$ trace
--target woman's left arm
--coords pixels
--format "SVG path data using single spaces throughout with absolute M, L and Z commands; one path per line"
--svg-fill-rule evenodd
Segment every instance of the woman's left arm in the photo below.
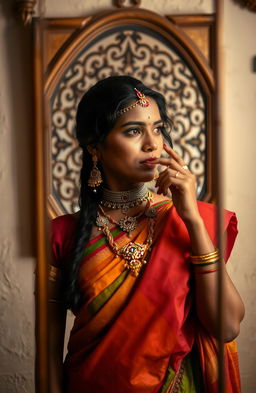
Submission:
M 169 154 L 169 158 L 159 158 L 155 162 L 168 167 L 160 174 L 156 184 L 159 193 L 166 195 L 169 189 L 171 190 L 173 202 L 178 213 L 186 225 L 191 241 L 192 254 L 197 255 L 201 255 L 213 252 L 215 248 L 205 227 L 204 222 L 198 210 L 196 195 L 196 185 L 195 176 L 188 171 L 184 162 L 180 156 L 175 153 L 173 149 L 168 146 L 164 145 L 165 150 Z M 201 322 L 211 335 L 216 337 L 218 333 L 218 304 L 217 300 L 218 294 L 218 272 L 214 271 L 206 274 L 195 274 L 196 307 L 198 316 Z M 240 296 L 230 278 L 224 265 L 224 271 L 223 288 L 225 293 L 224 300 L 225 317 L 224 324 L 224 338 L 227 342 L 232 340 L 239 334 L 240 324 L 244 315 L 244 306 Z M 201 266 L 200 270 L 207 270 L 210 268 Z
M 218 331 L 218 304 L 217 300 L 218 296 L 218 271 L 204 274 L 195 274 L 196 307 L 198 316 L 201 322 L 208 331 L 215 337 L 217 337 Z M 224 292 L 224 304 L 223 306 L 225 311 L 224 320 L 224 340 L 227 342 L 232 340 L 239 334 L 240 328 L 240 323 L 244 316 L 244 306 L 240 296 L 229 276 L 224 262 L 217 262 L 224 264 L 223 290 Z M 198 255 L 209 253 L 215 250 L 201 217 L 199 217 L 197 221 L 187 221 L 186 224 L 191 241 L 193 254 Z M 200 270 L 208 270 L 209 267 L 200 267 Z

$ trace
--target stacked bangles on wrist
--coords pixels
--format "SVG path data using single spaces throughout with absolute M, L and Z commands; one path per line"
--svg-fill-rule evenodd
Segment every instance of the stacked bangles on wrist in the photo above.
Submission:
M 219 262 L 219 251 L 216 249 L 215 251 L 210 253 L 199 255 L 191 255 L 191 261 L 194 267 L 195 267 L 194 272 L 197 274 L 205 274 L 215 272 L 219 270 L 219 268 L 203 270 L 199 270 L 198 268 L 208 266 L 215 264 Z

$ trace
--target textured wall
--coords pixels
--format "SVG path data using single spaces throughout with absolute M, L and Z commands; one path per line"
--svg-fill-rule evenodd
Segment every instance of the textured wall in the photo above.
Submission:
M 17 21 L 12 19 L 11 10 L 12 2 L 2 1 L 0 5 L 0 113 L 0 214 L 1 218 L 0 233 L 0 362 L 0 393 L 17 393 L 34 392 L 34 295 L 33 272 L 35 262 L 34 258 L 32 234 L 33 225 L 32 196 L 33 189 L 32 174 L 33 163 L 32 156 L 31 91 L 31 74 L 29 37 L 26 31 L 17 27 Z
M 255 289 L 256 277 L 256 250 L 255 246 L 256 198 L 256 179 L 253 173 L 255 167 L 256 125 L 256 73 L 252 73 L 252 59 L 256 54 L 256 14 L 240 8 L 230 0 L 224 2 L 225 6 L 224 52 L 225 78 L 225 98 L 223 111 L 224 127 L 225 132 L 224 136 L 226 196 L 226 206 L 237 213 L 239 221 L 239 234 L 230 265 L 230 273 L 244 300 L 246 307 L 246 315 L 241 327 L 241 333 L 239 337 L 239 348 L 242 380 L 243 384 L 243 393 L 254 393 L 256 389 L 256 376 L 255 372 L 256 354 L 256 330 L 255 326 L 256 316 L 256 293 Z
M 32 232 L 34 223 L 33 214 L 33 133 L 31 113 L 32 97 L 32 83 L 30 59 L 30 30 L 17 27 L 17 22 L 13 20 L 11 9 L 13 1 L 0 0 L 0 149 L 1 215 L 0 238 L 0 364 L 0 393 L 34 392 L 33 375 L 34 351 L 34 300 L 33 293 L 34 265 Z M 255 286 L 256 270 L 255 231 L 253 227 L 255 220 L 256 202 L 255 198 L 256 182 L 253 173 L 255 161 L 253 148 L 256 144 L 255 121 L 256 91 L 255 74 L 251 73 L 250 63 L 255 51 L 255 41 L 256 31 L 255 14 L 242 10 L 230 0 L 225 2 L 225 26 L 224 33 L 225 55 L 225 99 L 223 112 L 225 129 L 224 140 L 225 147 L 226 193 L 226 207 L 237 212 L 240 223 L 240 234 L 234 251 L 229 269 L 232 277 L 245 300 L 247 311 L 239 339 L 240 359 L 244 393 L 254 393 L 256 384 L 255 366 L 256 360 L 255 343 L 256 339 L 255 320 Z M 47 16 L 79 16 L 108 8 L 112 5 L 112 0 L 43 0 L 41 8 Z M 142 7 L 161 13 L 209 13 L 213 11 L 213 2 L 200 0 L 142 0 Z
M 60 8 L 58 0 L 43 0 L 42 5 L 42 9 L 46 15 L 55 16 L 76 16 L 98 12 L 112 7 L 113 1 L 111 0 L 95 0 L 97 1 L 89 0 L 85 1 L 81 0 L 62 0 Z M 213 8 L 214 0 L 142 0 L 140 8 L 144 8 L 150 10 L 160 13 L 197 13 L 209 13 L 213 12 Z M 129 5 L 129 0 L 126 0 L 125 4 Z

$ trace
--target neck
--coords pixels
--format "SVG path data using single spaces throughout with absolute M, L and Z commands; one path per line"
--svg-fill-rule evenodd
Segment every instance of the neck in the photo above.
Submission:
M 108 191 L 115 192 L 122 192 L 139 189 L 144 186 L 144 183 L 134 183 L 126 184 L 128 183 L 122 184 L 118 183 L 120 184 L 107 183 L 105 187 L 102 189 L 110 190 Z

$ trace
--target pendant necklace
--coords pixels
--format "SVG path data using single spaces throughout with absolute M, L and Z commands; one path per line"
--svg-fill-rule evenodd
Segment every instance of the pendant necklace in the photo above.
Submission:
M 150 211 L 150 203 L 152 199 L 151 197 L 147 200 L 147 205 L 145 209 L 141 212 L 135 216 L 129 216 L 126 214 L 124 218 L 122 218 L 117 221 L 115 220 L 104 211 L 103 207 L 99 205 L 99 212 L 98 210 L 96 221 L 100 221 L 102 216 L 105 217 L 107 223 L 107 219 L 109 222 L 119 226 L 121 230 L 128 233 L 128 236 L 130 236 L 130 232 L 137 228 L 138 220 L 142 215 L 150 216 L 148 214 L 152 209 L 152 207 Z
M 100 212 L 97 213 L 96 224 L 99 230 L 103 232 L 107 240 L 110 247 L 116 256 L 120 256 L 125 260 L 124 267 L 130 270 L 131 274 L 136 277 L 138 276 L 142 268 L 147 262 L 145 259 L 147 253 L 150 249 L 153 241 L 153 237 L 157 213 L 157 209 L 151 206 L 150 207 L 150 201 L 148 202 L 149 206 L 145 210 L 134 218 L 138 218 L 138 216 L 142 216 L 144 213 L 148 220 L 148 234 L 147 238 L 143 244 L 135 242 L 131 242 L 119 249 L 110 231 L 109 226 L 110 222 L 116 224 L 122 229 L 119 224 L 120 220 L 117 222 L 112 218 L 105 213 L 102 207 L 98 207 Z M 131 231 L 127 229 L 133 227 L 127 224 L 124 231 L 131 232 Z M 126 218 L 132 218 L 131 216 Z M 137 221 L 135 227 L 136 229 Z

